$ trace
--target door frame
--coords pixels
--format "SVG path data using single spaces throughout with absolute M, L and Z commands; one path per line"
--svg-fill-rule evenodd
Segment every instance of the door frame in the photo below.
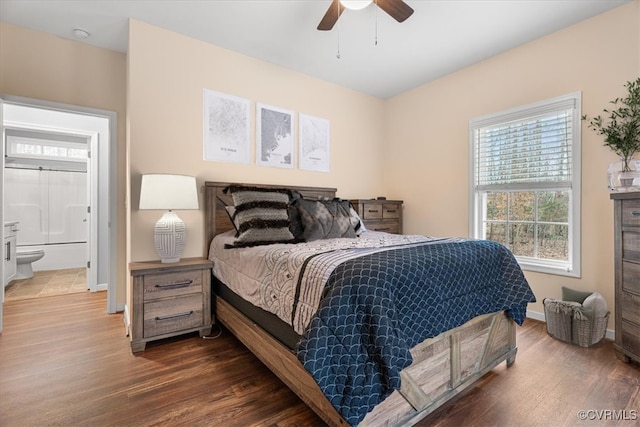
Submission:
M 98 152 L 99 132 L 64 128 L 43 125 L 35 123 L 18 123 L 4 120 L 3 124 L 5 135 L 2 141 L 6 141 L 7 135 L 7 130 L 21 130 L 31 131 L 47 135 L 67 136 L 71 138 L 76 137 L 82 138 L 89 154 L 86 163 L 87 191 L 87 200 L 88 208 L 87 217 L 88 221 L 87 228 L 87 258 L 85 261 L 87 272 L 87 284 L 90 291 L 95 292 L 99 290 L 107 290 L 106 286 L 98 287 L 98 276 L 97 272 L 98 252 L 98 216 L 99 190 L 98 183 L 99 159 Z
M 104 152 L 107 158 L 105 163 L 104 158 L 99 163 L 107 165 L 106 170 L 101 170 L 100 175 L 106 177 L 105 182 L 99 183 L 99 200 L 108 203 L 106 218 L 101 221 L 97 226 L 107 237 L 106 242 L 99 242 L 100 247 L 107 247 L 106 254 L 108 261 L 108 266 L 106 270 L 107 308 L 107 313 L 117 313 L 116 291 L 117 293 L 116 280 L 117 276 L 116 267 L 117 258 L 116 254 L 117 242 L 117 205 L 116 201 L 117 181 L 117 112 L 104 110 L 16 96 L 0 94 L 0 107 L 4 103 L 45 110 L 49 110 L 85 116 L 102 118 L 108 120 L 108 130 L 109 136 L 108 141 L 97 141 L 98 144 L 109 144 Z M 3 148 L 2 163 L 2 182 L 0 186 L 2 190 L 2 197 L 4 197 L 4 129 L 2 129 L 2 144 Z M 97 157 L 98 152 L 94 152 L 91 157 Z M 100 201 L 94 208 L 99 208 Z M 0 320 L 0 332 L 2 324 Z M 4 287 L 1 293 L 4 294 Z M 2 312 L 0 307 L 0 317 Z

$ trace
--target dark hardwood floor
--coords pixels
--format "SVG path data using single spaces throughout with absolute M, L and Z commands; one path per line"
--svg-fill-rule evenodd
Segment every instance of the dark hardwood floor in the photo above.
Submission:
M 181 426 L 322 426 L 321 420 L 224 329 L 217 339 L 203 339 L 194 334 L 148 344 L 146 351 L 133 355 L 123 327 L 122 314 L 106 315 L 106 293 L 82 293 L 62 296 L 7 302 L 4 306 L 4 330 L 0 337 L 0 426 Z M 455 399 L 420 422 L 419 426 L 535 426 L 609 425 L 630 426 L 640 424 L 640 368 L 633 364 L 625 364 L 616 359 L 610 341 L 585 350 L 548 337 L 543 323 L 527 319 L 524 327 L 518 329 L 519 352 L 515 364 L 509 368 L 502 364 Z M 579 410 L 589 411 L 585 422 L 578 418 Z

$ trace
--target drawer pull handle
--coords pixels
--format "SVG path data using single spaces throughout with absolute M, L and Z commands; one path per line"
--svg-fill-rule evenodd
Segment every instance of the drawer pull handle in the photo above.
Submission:
M 165 289 L 173 289 L 186 287 L 190 286 L 193 282 L 193 280 L 187 280 L 183 281 L 175 282 L 164 284 L 156 284 L 155 286 L 156 288 Z
M 640 216 L 640 211 L 634 210 L 636 211 L 632 211 L 631 214 L 634 216 Z
M 390 213 L 394 213 L 398 211 L 394 210 L 388 209 L 387 212 Z
M 380 211 L 376 210 L 369 209 L 368 212 L 372 213 L 376 213 Z
M 158 321 L 169 320 L 182 317 L 187 317 L 193 314 L 194 312 L 192 309 L 191 311 L 180 313 L 169 315 L 163 316 L 159 316 L 155 317 L 155 320 Z

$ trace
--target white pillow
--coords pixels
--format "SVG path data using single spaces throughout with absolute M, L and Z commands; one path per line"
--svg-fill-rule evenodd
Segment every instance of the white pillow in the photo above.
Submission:
M 225 206 L 225 208 L 229 217 L 233 224 L 236 231 L 239 231 L 239 221 L 237 217 L 234 218 L 235 211 L 235 207 L 233 206 Z
M 594 318 L 601 318 L 607 315 L 608 310 L 607 303 L 603 296 L 597 292 L 594 292 L 584 300 L 583 304 L 583 308 L 592 312 Z
M 359 222 L 360 226 L 356 231 L 356 235 L 358 236 L 363 232 L 367 231 L 367 230 L 363 222 L 353 207 L 350 207 L 350 219 L 351 223 L 354 228 L 356 227 Z

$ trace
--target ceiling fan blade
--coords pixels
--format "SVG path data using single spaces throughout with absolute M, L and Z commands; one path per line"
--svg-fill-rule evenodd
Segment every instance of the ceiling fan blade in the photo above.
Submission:
M 324 16 L 318 25 L 317 29 L 323 31 L 331 30 L 344 10 L 344 6 L 341 4 L 339 0 L 332 0 L 332 2 Z
M 399 22 L 403 22 L 413 14 L 414 10 L 402 0 L 377 0 L 377 5 L 397 21 Z

